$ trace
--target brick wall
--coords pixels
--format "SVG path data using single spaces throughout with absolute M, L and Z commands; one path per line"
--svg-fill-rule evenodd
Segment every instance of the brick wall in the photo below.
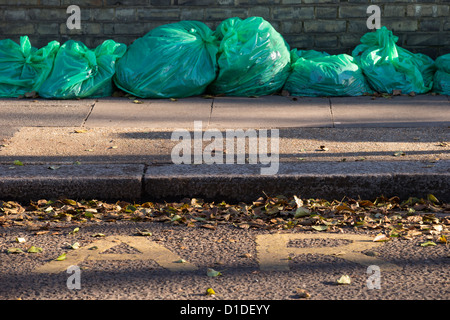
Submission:
M 201 20 L 214 29 L 225 18 L 237 16 L 243 18 L 251 16 L 260 16 L 271 22 L 276 29 L 283 35 L 292 48 L 321 50 L 331 53 L 349 53 L 359 42 L 360 37 L 367 32 L 366 21 L 369 15 L 365 12 L 370 4 L 377 4 L 381 9 L 381 24 L 391 29 L 399 38 L 398 44 L 414 52 L 422 52 L 434 57 L 450 52 L 450 23 L 449 16 L 450 0 L 397 0 L 257 0 L 78 0 L 0 0 L 0 38 L 10 38 L 17 41 L 20 35 L 29 35 L 34 46 L 41 46 L 52 40 L 57 40 L 62 43 L 69 39 L 81 40 L 90 47 L 94 47 L 106 39 L 111 39 L 128 44 L 153 28 L 160 25 L 181 20 Z M 66 26 L 66 20 L 71 15 L 65 12 L 69 5 L 78 5 L 81 10 L 81 30 L 69 30 Z

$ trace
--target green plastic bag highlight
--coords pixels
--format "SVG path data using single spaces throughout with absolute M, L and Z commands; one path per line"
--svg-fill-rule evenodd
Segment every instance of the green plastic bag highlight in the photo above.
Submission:
M 207 86 L 215 79 L 217 70 L 216 56 L 218 49 L 217 41 L 212 31 L 206 24 L 196 21 L 183 21 L 175 23 L 163 25 L 152 30 L 129 46 L 125 55 L 118 62 L 114 81 L 119 88 L 140 98 L 180 98 L 202 94 Z
M 39 49 L 32 47 L 28 37 L 23 35 L 20 39 L 20 45 L 10 39 L 0 40 L 0 97 L 18 97 L 32 91 L 37 92 L 52 70 L 54 59 L 60 46 L 59 42 L 53 41 L 44 47 Z
M 290 50 L 288 45 L 280 34 L 275 30 L 271 24 L 260 17 L 251 17 L 244 20 L 234 17 L 223 21 L 216 30 L 216 34 L 221 41 L 220 43 L 218 60 L 219 72 L 217 79 L 212 83 L 208 89 L 212 94 L 223 94 L 233 96 L 259 96 L 272 94 L 282 88 L 290 72 Z
M 450 95 L 450 54 L 446 54 L 437 58 L 435 61 L 435 65 L 437 69 L 436 73 L 434 75 L 433 87 L 433 91 L 445 95 Z
M 110 40 L 106 40 L 94 50 L 89 49 L 82 42 L 70 40 L 61 46 L 56 57 L 53 70 L 48 78 L 43 84 L 39 91 L 40 96 L 46 98 L 58 99 L 93 98 L 111 96 L 113 92 L 113 85 L 112 78 L 115 72 L 115 64 L 117 59 L 125 54 L 126 50 L 126 45 Z
M 398 38 L 394 34 L 384 26 L 374 32 L 370 32 L 361 37 L 361 43 L 353 50 L 352 55 L 361 67 L 369 83 L 374 90 L 380 92 L 391 93 L 395 90 L 401 90 L 402 93 L 406 94 L 413 92 L 420 94 L 428 92 L 432 88 L 433 82 L 433 75 L 435 71 L 434 61 L 429 57 L 423 54 L 415 54 L 396 45 Z
M 360 68 L 354 61 L 353 57 L 346 54 L 334 55 L 330 55 L 326 53 L 313 50 L 304 51 L 295 49 L 291 51 L 292 59 L 292 72 L 285 83 L 284 90 L 287 90 L 291 95 L 302 96 L 358 96 L 372 92 Z

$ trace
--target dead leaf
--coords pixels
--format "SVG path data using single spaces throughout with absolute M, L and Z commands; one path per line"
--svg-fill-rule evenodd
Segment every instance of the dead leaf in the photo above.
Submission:
M 24 253 L 22 249 L 18 248 L 9 248 L 7 251 L 7 253 L 17 254 L 18 253 Z
M 324 231 L 328 229 L 328 226 L 326 225 L 319 225 L 315 226 L 312 226 L 311 228 L 317 231 Z
M 435 243 L 431 241 L 426 241 L 428 242 L 421 243 L 420 246 L 425 247 L 432 246 L 436 246 L 436 243 Z
M 351 280 L 350 276 L 346 275 L 342 275 L 337 281 L 337 284 L 342 285 L 347 285 L 351 284 Z
M 397 151 L 399 152 L 396 152 L 392 155 L 396 157 L 402 156 L 405 156 L 406 154 L 406 153 L 402 151 Z
M 211 288 L 209 288 L 207 289 L 205 294 L 210 296 L 214 296 L 216 295 L 215 291 Z
M 437 203 L 439 203 L 439 200 L 432 194 L 428 194 L 427 197 L 428 200 L 436 204 Z
M 380 233 L 379 235 L 378 233 L 378 235 L 374 237 L 373 242 L 381 242 L 388 241 L 391 239 L 385 235 Z
M 222 273 L 211 268 L 207 268 L 207 276 L 211 277 L 215 277 L 223 275 L 222 274 Z
M 38 96 L 37 92 L 36 91 L 32 91 L 30 92 L 26 92 L 24 95 L 25 98 L 37 98 Z
M 296 290 L 297 296 L 295 297 L 302 299 L 306 299 L 311 297 L 310 293 L 304 289 L 298 289 Z
M 297 208 L 299 208 L 303 206 L 303 201 L 295 195 L 294 194 L 294 199 L 297 206 Z
M 361 207 L 371 207 L 375 206 L 373 202 L 368 200 L 362 200 L 358 202 Z
M 90 236 L 94 237 L 105 237 L 105 234 L 101 233 L 97 233 Z

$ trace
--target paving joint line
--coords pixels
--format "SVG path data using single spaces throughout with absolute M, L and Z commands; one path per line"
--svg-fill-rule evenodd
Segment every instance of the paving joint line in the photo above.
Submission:
M 213 110 L 214 104 L 214 98 L 212 98 L 211 106 L 210 108 L 210 112 L 208 120 L 207 128 L 208 130 L 211 122 Z
M 331 120 L 332 124 L 332 128 L 335 128 L 335 124 L 334 117 L 333 113 L 332 106 L 331 98 L 328 98 L 330 111 Z
M 87 115 L 83 121 L 81 125 L 81 127 L 84 127 L 88 119 L 92 113 L 94 108 L 96 104 L 97 101 L 98 103 L 98 100 L 95 100 L 93 104 L 92 104 L 90 109 Z
M 149 166 L 149 164 L 145 163 L 144 162 L 144 167 L 142 175 L 140 180 L 141 184 L 140 198 L 143 199 L 146 197 L 146 192 L 145 188 L 146 176 Z

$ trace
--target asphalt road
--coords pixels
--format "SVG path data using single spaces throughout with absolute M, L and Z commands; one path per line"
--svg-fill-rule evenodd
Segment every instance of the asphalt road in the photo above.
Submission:
M 300 232 L 294 230 L 273 231 L 254 229 L 241 229 L 228 224 L 220 225 L 214 230 L 205 228 L 180 226 L 151 222 L 101 222 L 96 223 L 74 224 L 69 222 L 51 223 L 47 231 L 30 230 L 25 226 L 0 227 L 0 300 L 149 300 L 214 301 L 223 303 L 227 301 L 264 300 L 448 300 L 450 296 L 450 251 L 446 245 L 439 243 L 435 246 L 421 246 L 426 240 L 423 235 L 409 240 L 395 238 L 380 244 L 366 239 L 374 238 L 376 232 L 345 229 L 344 233 Z M 350 276 L 351 284 L 336 284 L 343 274 Z M 41 248 L 41 253 L 27 253 L 30 246 Z M 8 253 L 9 248 L 21 248 L 24 253 Z M 222 274 L 215 276 L 208 275 L 208 267 Z M 356 260 L 347 255 L 348 251 L 358 254 Z M 206 295 L 207 288 L 213 288 L 215 295 Z M 151 232 L 146 236 L 139 235 L 137 230 Z M 65 252 L 66 260 L 54 261 Z M 68 249 L 77 242 L 80 249 Z M 24 238 L 25 242 L 17 243 L 15 238 Z M 70 233 L 78 226 L 80 231 Z M 362 238 L 356 241 L 352 234 Z M 354 247 L 347 247 L 351 243 L 357 243 Z

